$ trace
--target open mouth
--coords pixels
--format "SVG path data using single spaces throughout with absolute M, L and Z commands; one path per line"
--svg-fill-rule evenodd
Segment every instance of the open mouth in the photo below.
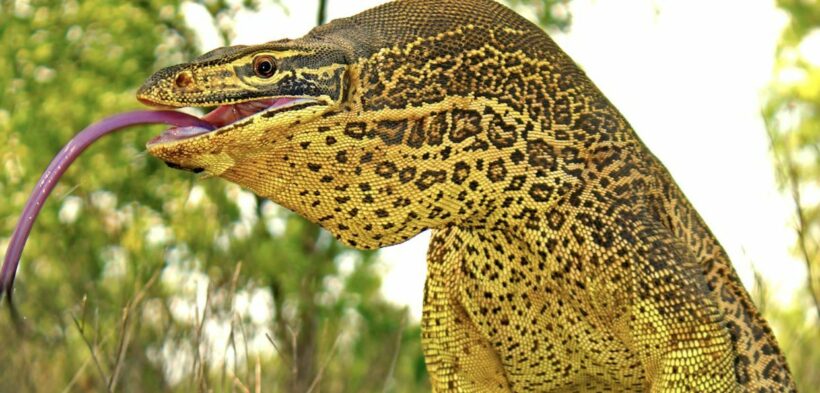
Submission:
M 278 97 L 280 98 L 258 100 L 220 106 L 202 117 L 201 119 L 211 124 L 213 128 L 209 129 L 198 127 L 178 127 L 170 128 L 148 142 L 149 146 L 192 138 L 209 133 L 228 126 L 248 118 L 263 114 L 272 115 L 279 112 L 284 112 L 316 105 L 321 105 L 319 101 L 311 98 L 293 97 Z M 152 103 L 147 102 L 150 106 Z

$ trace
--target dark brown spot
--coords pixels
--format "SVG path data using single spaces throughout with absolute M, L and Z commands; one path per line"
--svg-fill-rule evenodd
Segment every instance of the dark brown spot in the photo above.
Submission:
M 528 161 L 531 166 L 547 169 L 551 169 L 555 163 L 555 159 L 553 150 L 548 143 L 541 139 L 528 141 L 527 146 L 527 152 L 529 159 Z
M 441 145 L 443 141 L 444 136 L 448 128 L 447 113 L 439 113 L 433 116 L 430 122 L 428 130 L 427 141 L 428 145 L 435 146 Z
M 423 191 L 428 189 L 436 184 L 443 183 L 446 181 L 447 173 L 443 170 L 439 171 L 426 171 L 421 174 L 419 179 L 415 183 L 419 190 Z
M 499 159 L 494 161 L 488 165 L 487 173 L 487 177 L 491 182 L 496 183 L 503 181 L 507 175 L 507 170 L 504 164 L 504 159 Z
M 479 112 L 470 110 L 466 110 L 454 109 L 452 116 L 452 128 L 450 134 L 451 141 L 455 143 L 460 143 L 468 138 L 476 135 L 481 132 L 481 116 Z
M 394 163 L 388 161 L 384 161 L 378 164 L 375 171 L 379 176 L 390 179 L 398 170 L 398 169 Z
M 531 186 L 529 194 L 535 202 L 547 202 L 550 200 L 553 190 L 554 189 L 546 184 L 540 183 L 536 183 Z
M 342 150 L 337 152 L 336 157 L 336 161 L 339 163 L 344 164 L 348 162 L 347 154 L 347 150 Z
M 524 184 L 525 184 L 527 177 L 526 175 L 520 175 L 512 178 L 512 179 L 508 185 L 504 190 L 505 191 L 518 191 L 522 189 Z
M 499 149 L 511 147 L 517 140 L 516 124 L 507 124 L 502 117 L 497 114 L 495 114 L 489 126 L 488 133 L 490 142 Z
M 455 164 L 453 173 L 452 178 L 452 182 L 460 186 L 469 176 L 471 168 L 466 162 L 460 161 Z
M 377 125 L 377 133 L 386 145 L 396 145 L 402 143 L 405 131 L 407 128 L 407 120 L 401 120 L 397 121 L 380 121 Z
M 407 183 L 411 181 L 415 178 L 416 174 L 416 168 L 414 167 L 408 167 L 403 169 L 402 169 L 399 174 L 399 178 L 402 183 Z
M 415 122 L 411 128 L 407 141 L 407 145 L 414 148 L 418 148 L 422 146 L 425 140 L 425 119 L 420 119 Z
M 367 127 L 366 123 L 362 122 L 356 122 L 354 123 L 348 123 L 345 127 L 344 134 L 350 137 L 359 140 L 363 140 L 367 132 Z

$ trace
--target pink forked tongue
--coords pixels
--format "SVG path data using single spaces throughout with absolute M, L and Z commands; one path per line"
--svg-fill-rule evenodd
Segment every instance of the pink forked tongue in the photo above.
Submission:
M 91 125 L 79 133 L 67 144 L 63 148 L 52 161 L 41 177 L 28 200 L 8 245 L 0 275 L 0 298 L 5 293 L 11 302 L 13 283 L 22 252 L 35 220 L 46 199 L 56 185 L 57 182 L 75 159 L 89 146 L 102 137 L 124 128 L 136 125 L 163 123 L 177 127 L 180 132 L 196 133 L 203 133 L 215 129 L 214 125 L 205 120 L 181 112 L 171 111 L 133 111 L 109 117 Z

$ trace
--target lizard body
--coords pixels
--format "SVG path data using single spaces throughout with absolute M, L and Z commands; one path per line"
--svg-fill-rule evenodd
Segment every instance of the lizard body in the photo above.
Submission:
M 157 106 L 222 106 L 206 118 L 222 128 L 206 133 L 169 132 L 149 143 L 149 152 L 175 167 L 213 174 L 248 188 L 316 222 L 349 246 L 372 249 L 401 242 L 432 228 L 422 326 L 425 356 L 435 392 L 560 392 L 569 391 L 766 392 L 795 391 L 788 368 L 771 331 L 751 301 L 723 249 L 658 160 L 646 148 L 623 117 L 545 33 L 510 10 L 490 0 L 399 0 L 314 29 L 303 38 L 219 49 L 190 62 L 158 71 L 139 91 L 140 100 Z

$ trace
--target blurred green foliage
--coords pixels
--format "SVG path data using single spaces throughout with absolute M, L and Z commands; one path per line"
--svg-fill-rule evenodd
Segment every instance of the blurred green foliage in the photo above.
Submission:
M 775 78 L 767 94 L 763 115 L 766 122 L 781 186 L 794 202 L 794 226 L 797 240 L 793 252 L 806 266 L 808 279 L 800 297 L 789 307 L 771 306 L 766 308 L 767 317 L 785 333 L 778 337 L 792 369 L 800 391 L 814 391 L 820 383 L 820 284 L 820 201 L 817 197 L 820 193 L 820 62 L 817 51 L 820 40 L 820 2 L 800 0 L 778 0 L 777 5 L 789 15 L 789 22 L 781 37 L 776 56 Z
M 569 10 L 569 5 L 571 0 L 507 0 L 506 3 L 513 7 L 521 7 L 528 8 L 536 15 L 538 24 L 548 30 L 555 30 L 567 32 L 572 20 L 572 16 Z

